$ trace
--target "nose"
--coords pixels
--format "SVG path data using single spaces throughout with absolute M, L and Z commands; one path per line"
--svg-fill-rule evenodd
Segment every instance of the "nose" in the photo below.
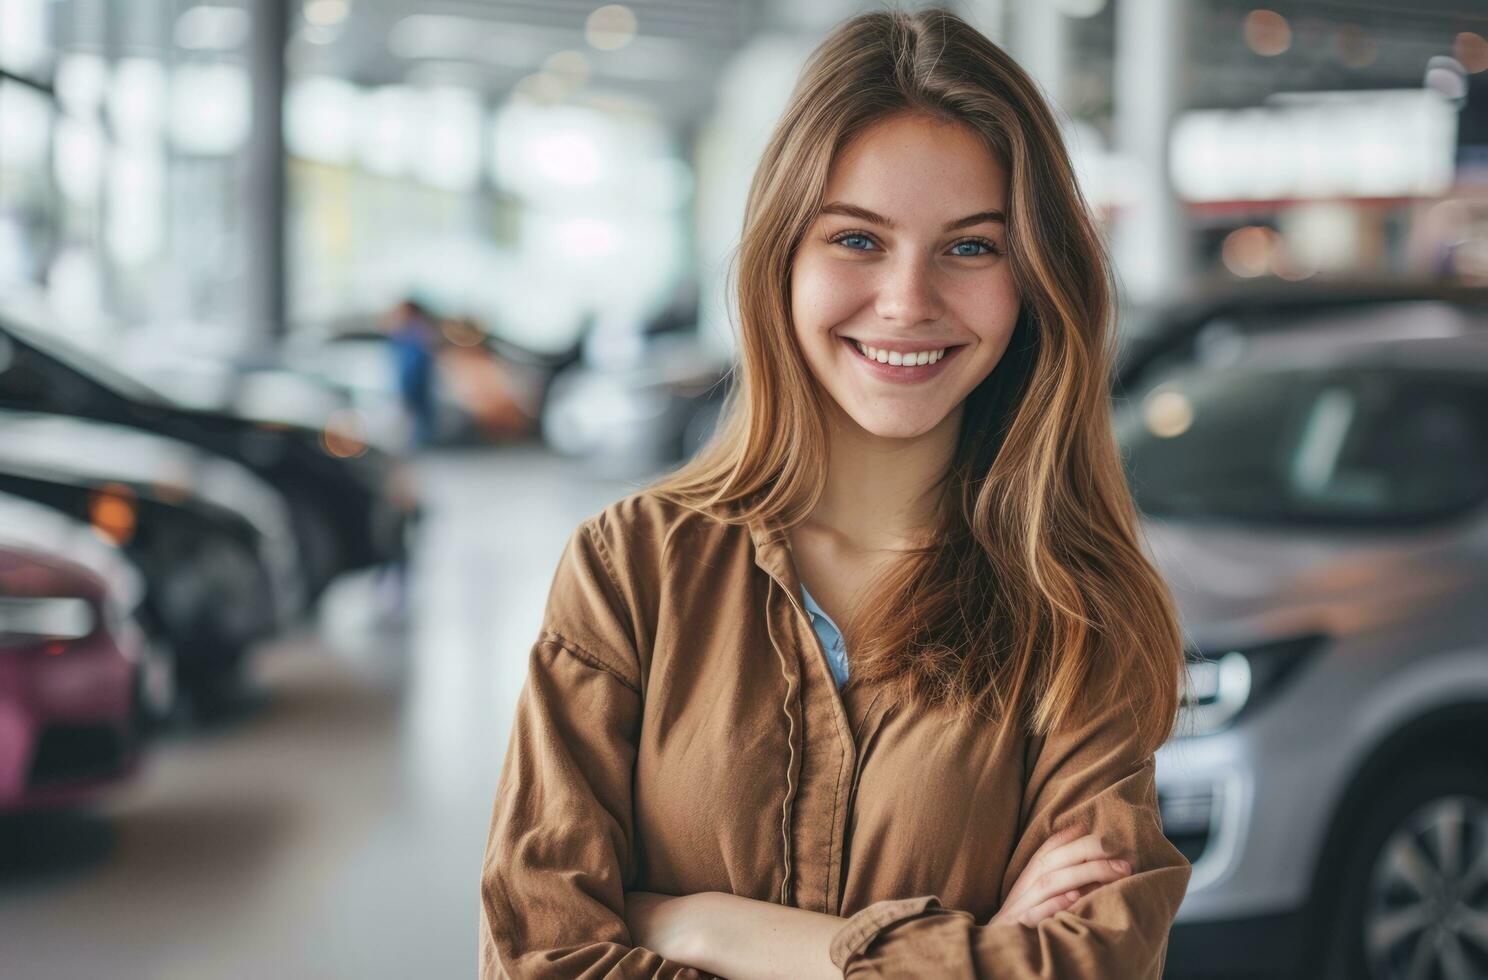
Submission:
M 907 326 L 938 319 L 943 311 L 932 265 L 926 257 L 906 251 L 893 262 L 887 263 L 876 299 L 876 313 L 884 322 Z

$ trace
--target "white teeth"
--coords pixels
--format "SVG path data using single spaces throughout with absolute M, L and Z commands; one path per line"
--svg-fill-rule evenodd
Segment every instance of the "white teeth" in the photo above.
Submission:
M 852 341 L 858 350 L 867 358 L 886 364 L 904 366 L 914 366 L 934 363 L 943 357 L 947 349 L 906 353 L 874 348 L 857 341 Z

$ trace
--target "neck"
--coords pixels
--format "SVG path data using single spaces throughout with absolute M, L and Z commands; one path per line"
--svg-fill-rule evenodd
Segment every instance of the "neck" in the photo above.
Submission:
M 861 550 L 900 550 L 918 545 L 935 520 L 935 496 L 931 490 L 952 462 L 963 409 L 960 404 L 933 429 L 914 438 L 887 438 L 868 433 L 834 403 L 829 419 L 827 475 L 825 489 L 807 521 L 820 529 L 831 531 Z

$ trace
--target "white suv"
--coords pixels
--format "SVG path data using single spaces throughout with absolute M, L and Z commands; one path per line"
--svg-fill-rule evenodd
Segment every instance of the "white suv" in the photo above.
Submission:
M 1194 864 L 1189 890 L 1172 929 L 1168 975 L 1467 979 L 1488 977 L 1488 292 L 1328 294 L 1315 288 L 1294 302 L 1276 296 L 1220 302 L 1154 347 L 1117 382 L 1118 429 L 1153 557 L 1173 588 L 1188 639 L 1195 701 L 1184 709 L 1178 734 L 1159 751 L 1157 775 L 1165 831 Z

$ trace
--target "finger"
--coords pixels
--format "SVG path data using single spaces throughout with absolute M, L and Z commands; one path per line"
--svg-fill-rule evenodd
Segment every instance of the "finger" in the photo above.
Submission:
M 1048 863 L 1048 856 L 1054 851 L 1080 838 L 1084 831 L 1079 825 L 1070 825 L 1055 833 L 1045 840 L 1031 858 L 1011 890 L 1005 902 L 1009 902 L 1028 887 L 1032 880 L 1054 867 Z
M 1080 864 L 1090 861 L 1115 858 L 1120 856 L 1107 846 L 1105 841 L 1099 834 L 1087 834 L 1050 851 L 1044 859 L 1043 873 Z
M 1032 926 L 1058 911 L 1071 907 L 1075 902 L 1099 888 L 1105 882 L 1093 882 L 1077 888 L 1066 891 L 1029 910 L 1025 910 L 1017 921 L 1025 925 Z
M 1057 869 L 1099 858 L 1115 856 L 1106 852 L 1103 838 L 1097 834 L 1086 834 L 1072 837 L 1067 833 L 1051 837 L 1039 854 L 1032 859 L 1009 894 L 1010 898 L 1019 894 L 1036 878 Z
M 1131 874 L 1131 865 L 1122 859 L 1096 859 L 1066 868 L 1056 870 L 1045 876 L 1045 897 L 1072 889 L 1076 889 L 1091 884 L 1103 884 L 1118 880 Z
M 1034 927 L 1042 920 L 1051 916 L 1057 912 L 1070 907 L 1079 898 L 1079 891 L 1071 890 L 1055 896 L 1024 912 L 1018 918 L 1019 923 L 1027 927 Z
M 1036 867 L 1030 866 L 1031 874 L 1027 874 L 1027 883 L 1031 883 L 1042 874 L 1048 874 L 1059 869 L 1098 860 L 1119 857 L 1116 852 L 1106 846 L 1106 841 L 1098 834 L 1086 834 L 1047 852 Z M 1013 894 L 1019 894 L 1018 885 L 1013 885 Z M 1019 883 L 1024 883 L 1024 877 L 1019 877 Z
M 1087 829 L 1080 824 L 1071 824 L 1051 834 L 1041 845 L 1036 854 L 1045 852 L 1065 842 L 1075 839 L 1087 833 Z
M 1130 866 L 1124 862 L 1118 863 L 1104 859 L 1085 862 L 1071 867 L 1054 870 L 1036 879 L 1019 901 L 1024 908 L 1033 907 L 1064 892 L 1093 883 L 1102 884 L 1117 880 L 1130 874 Z

